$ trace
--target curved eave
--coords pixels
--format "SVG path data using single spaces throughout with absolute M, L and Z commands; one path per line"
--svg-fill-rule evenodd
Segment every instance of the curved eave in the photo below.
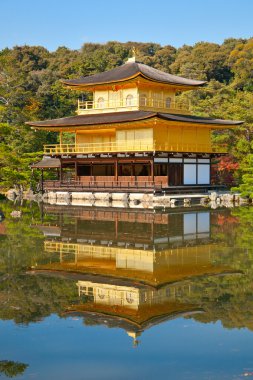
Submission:
M 118 112 L 114 113 L 109 113 L 89 115 L 81 115 L 70 117 L 58 119 L 48 120 L 36 122 L 26 122 L 26 124 L 31 126 L 34 128 L 46 128 L 50 127 L 55 128 L 80 127 L 85 126 L 90 126 L 112 124 L 119 124 L 127 122 L 127 123 L 132 122 L 145 120 L 156 116 L 156 113 L 152 112 L 143 111 L 127 111 L 129 112 L 121 113 Z M 132 117 L 134 112 L 137 116 L 128 118 L 129 113 Z M 123 114 L 128 117 L 119 118 Z M 88 123 L 87 121 L 89 117 L 90 121 Z
M 54 130 L 56 131 L 61 129 L 76 128 L 78 129 L 88 127 L 104 126 L 138 122 L 152 119 L 163 122 L 170 122 L 175 125 L 186 124 L 190 126 L 197 125 L 201 125 L 216 129 L 226 129 L 233 128 L 244 123 L 241 121 L 236 121 L 216 119 L 187 115 L 163 113 L 147 111 L 129 111 L 127 112 L 120 112 L 99 114 L 81 115 L 64 118 L 41 121 L 32 121 L 25 123 L 35 129 L 43 129 Z
M 64 312 L 64 316 L 86 316 L 93 317 L 94 320 L 101 321 L 101 324 L 104 324 L 104 320 L 111 320 L 113 327 L 117 327 L 122 328 L 127 331 L 128 330 L 139 332 L 146 330 L 154 326 L 164 322 L 180 318 L 188 317 L 195 314 L 203 313 L 204 311 L 203 309 L 195 307 L 188 307 L 188 309 L 172 313 L 164 313 L 153 316 L 141 322 L 139 322 L 131 318 L 126 315 L 116 315 L 112 307 L 111 312 L 105 312 L 92 309 L 90 310 L 82 310 L 74 309 L 70 308 Z
M 191 89 L 195 88 L 202 87 L 208 82 L 204 81 L 199 81 L 199 83 L 193 84 L 182 83 L 174 81 L 167 81 L 157 80 L 153 78 L 147 76 L 140 72 L 139 72 L 135 74 L 135 75 L 116 80 L 106 81 L 101 81 L 89 83 L 82 83 L 80 79 L 80 81 L 76 80 L 61 80 L 61 81 L 66 87 L 77 90 L 86 90 L 88 91 L 95 86 L 104 86 L 108 85 L 115 86 L 120 83 L 126 83 L 138 77 L 139 76 L 151 82 L 159 84 L 177 87 L 187 89 Z
M 77 87 L 88 88 L 94 86 L 111 84 L 111 85 L 119 83 L 128 81 L 137 77 L 142 73 L 139 72 L 131 76 L 116 80 L 106 81 L 101 81 L 89 83 L 83 83 L 82 84 L 81 79 L 73 80 L 66 80 L 62 79 L 61 82 L 65 85 L 69 87 L 73 87 L 73 88 Z
M 230 120 L 216 119 L 207 117 L 203 117 L 190 115 L 172 114 L 162 113 L 158 113 L 159 118 L 168 121 L 169 121 L 192 124 L 197 124 L 206 125 L 215 128 L 221 128 L 223 129 L 232 128 L 236 126 L 240 125 L 244 123 L 244 121 L 236 121 Z

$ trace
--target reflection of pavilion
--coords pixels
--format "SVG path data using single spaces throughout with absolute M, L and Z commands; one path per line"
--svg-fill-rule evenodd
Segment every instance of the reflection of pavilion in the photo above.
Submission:
M 193 279 L 199 276 L 216 275 L 231 273 L 230 268 L 218 263 L 223 251 L 212 235 L 212 225 L 213 211 L 191 209 L 187 212 L 175 213 L 136 213 L 124 211 L 115 212 L 108 209 L 103 211 L 89 210 L 83 210 L 82 215 L 66 221 L 62 215 L 58 220 L 58 225 L 50 226 L 37 226 L 46 235 L 45 250 L 50 256 L 50 262 L 39 264 L 36 268 L 41 270 L 60 271 L 66 275 L 75 272 L 81 304 L 69 306 L 67 312 L 71 314 L 81 314 L 88 320 L 90 324 L 95 323 L 124 328 L 135 340 L 142 331 L 162 321 L 197 312 L 201 309 L 198 304 L 192 302 L 192 292 L 196 292 L 194 286 Z
M 185 240 L 199 240 L 208 239 L 210 236 L 210 228 L 212 213 L 202 209 L 191 209 L 187 212 L 183 208 L 183 212 L 171 210 L 167 212 L 157 211 L 144 211 L 129 209 L 117 210 L 108 208 L 102 209 L 98 208 L 82 207 L 83 208 L 68 207 L 68 213 L 72 213 L 74 221 L 66 223 L 64 219 L 64 208 L 51 206 L 45 206 L 44 208 L 47 213 L 53 213 L 59 216 L 57 223 L 60 227 L 59 231 L 50 229 L 55 236 L 59 235 L 66 240 L 101 244 L 122 245 L 124 244 L 144 248 L 151 244 L 152 249 L 155 243 L 157 249 L 162 249 L 173 242 L 175 246 L 184 245 Z M 50 230 L 43 230 L 47 236 Z
M 217 258 L 219 250 L 217 246 L 209 244 L 204 246 L 188 247 L 183 247 L 159 251 L 146 250 L 110 247 L 99 247 L 80 243 L 72 244 L 61 242 L 57 243 L 49 241 L 45 241 L 45 248 L 47 252 L 58 252 L 60 261 L 47 264 L 52 269 L 59 269 L 98 274 L 122 278 L 129 278 L 150 284 L 154 286 L 169 282 L 179 281 L 189 277 L 220 273 L 227 269 L 214 263 Z
M 59 226 L 39 226 L 46 237 L 45 246 L 45 251 L 51 253 L 51 263 L 42 266 L 52 269 L 61 269 L 137 280 L 155 286 L 182 280 L 194 276 L 221 273 L 228 269 L 217 264 L 217 260 L 222 253 L 222 248 L 216 243 L 212 236 L 211 225 L 212 212 L 201 209 L 203 211 L 192 211 L 177 213 L 136 213 L 124 211 L 118 213 L 114 210 L 98 211 L 96 215 L 89 210 L 81 216 L 66 223 L 63 219 L 58 221 Z
M 99 282 L 95 280 L 78 280 L 77 285 L 80 298 L 86 297 L 86 302 L 82 304 L 69 307 L 68 314 L 79 313 L 87 318 L 92 318 L 92 320 L 109 326 L 110 327 L 120 327 L 127 331 L 128 335 L 137 343 L 137 338 L 145 330 L 164 321 L 197 313 L 202 311 L 198 306 L 187 302 L 183 302 L 182 298 L 187 298 L 191 293 L 191 284 L 187 281 L 165 286 L 158 288 L 150 287 L 145 285 L 117 280 Z

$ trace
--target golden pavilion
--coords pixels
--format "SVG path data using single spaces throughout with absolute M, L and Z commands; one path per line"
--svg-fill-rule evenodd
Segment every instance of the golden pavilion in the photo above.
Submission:
M 211 140 L 211 131 L 233 128 L 243 122 L 194 116 L 190 113 L 189 106 L 179 101 L 176 95 L 185 91 L 194 90 L 206 85 L 204 81 L 183 78 L 161 71 L 138 62 L 133 56 L 124 64 L 109 71 L 77 79 L 63 80 L 63 84 L 71 90 L 92 94 L 92 100 L 78 100 L 77 115 L 58 119 L 27 122 L 33 129 L 59 132 L 59 144 L 44 145 L 44 159 L 32 167 L 42 169 L 57 169 L 57 178 L 52 181 L 43 181 L 43 189 L 59 191 L 63 189 L 73 191 L 101 190 L 126 191 L 167 192 L 178 189 L 184 190 L 190 187 L 198 190 L 212 188 L 213 182 L 211 178 L 211 163 L 212 159 L 226 153 L 224 146 L 213 146 Z M 64 143 L 64 133 L 73 133 L 73 143 Z

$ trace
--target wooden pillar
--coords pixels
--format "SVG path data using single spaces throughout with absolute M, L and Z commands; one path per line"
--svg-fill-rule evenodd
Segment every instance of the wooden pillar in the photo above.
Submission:
M 150 161 L 151 167 L 151 176 L 153 183 L 154 181 L 154 158 Z
M 75 161 L 75 181 L 77 181 L 77 161 Z
M 116 158 L 115 163 L 114 167 L 115 165 L 115 181 L 118 181 L 118 161 Z
M 170 162 L 168 157 L 167 170 L 167 184 L 169 187 L 170 175 Z
M 43 223 L 44 221 L 44 203 L 43 202 L 39 202 L 38 205 L 39 205 L 40 213 L 41 222 Z
M 64 137 L 62 135 L 62 131 L 60 131 L 60 147 L 62 145 L 63 141 L 62 137 Z
M 44 170 L 42 167 L 41 174 L 41 190 L 43 194 L 44 192 Z
M 115 239 L 118 239 L 118 217 L 116 217 L 115 222 Z
M 60 175 L 59 178 L 60 182 L 62 182 L 62 162 L 60 162 L 60 167 L 59 171 Z
M 151 225 L 151 242 L 154 243 L 154 220 L 152 220 Z
M 79 247 L 77 243 L 75 251 L 75 265 L 77 265 L 78 261 L 79 250 L 78 246 Z

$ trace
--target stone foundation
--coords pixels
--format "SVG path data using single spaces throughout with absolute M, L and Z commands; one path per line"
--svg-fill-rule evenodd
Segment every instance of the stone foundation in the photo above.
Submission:
M 59 192 L 48 192 L 43 195 L 43 201 L 47 203 L 59 205 L 93 206 L 102 207 L 115 207 L 148 208 L 171 207 L 191 207 L 191 205 L 201 205 L 204 207 L 218 208 L 216 207 L 232 207 L 250 203 L 248 199 L 243 198 L 238 194 L 220 192 L 212 192 L 209 194 L 181 194 L 159 195 L 140 193 L 122 193 L 82 192 Z

